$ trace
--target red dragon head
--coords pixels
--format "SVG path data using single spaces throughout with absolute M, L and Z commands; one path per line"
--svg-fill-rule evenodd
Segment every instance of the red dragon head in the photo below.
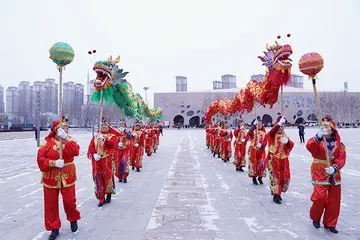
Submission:
M 275 40 L 275 45 L 269 46 L 267 43 L 266 46 L 267 52 L 264 52 L 264 56 L 263 57 L 259 56 L 259 57 L 263 63 L 267 68 L 274 68 L 281 71 L 289 70 L 293 66 L 292 65 L 290 61 L 292 61 L 289 57 L 293 52 L 291 47 L 289 44 L 281 45 L 276 41 Z

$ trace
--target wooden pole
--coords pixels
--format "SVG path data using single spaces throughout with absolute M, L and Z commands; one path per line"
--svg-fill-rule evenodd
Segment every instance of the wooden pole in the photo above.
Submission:
M 58 66 L 59 72 L 59 101 L 58 109 L 60 117 L 60 129 L 63 125 L 62 120 L 62 106 L 63 94 L 62 90 L 63 86 L 62 81 L 62 76 L 63 68 L 62 66 Z M 60 160 L 62 160 L 63 156 L 62 152 L 63 148 L 62 144 L 62 140 L 60 137 L 60 141 L 59 152 Z
M 322 116 L 321 112 L 320 105 L 317 92 L 316 83 L 316 79 L 312 79 L 313 89 L 315 97 L 317 107 L 318 121 L 319 124 L 322 125 Z M 326 158 L 327 164 L 329 167 L 330 165 L 329 156 L 327 147 L 327 143 L 325 137 L 323 137 L 323 143 L 325 151 Z
M 256 146 L 259 142 L 259 137 L 258 128 L 258 124 L 256 124 Z M 255 121 L 259 120 L 257 118 L 257 108 L 256 103 L 254 100 L 255 115 Z
M 103 115 L 103 103 L 104 101 L 103 90 L 101 90 L 101 95 L 100 110 L 100 116 L 99 125 L 99 129 L 101 128 L 101 124 Z M 97 154 L 100 154 L 100 150 L 101 150 L 99 141 L 98 140 L 97 149 Z

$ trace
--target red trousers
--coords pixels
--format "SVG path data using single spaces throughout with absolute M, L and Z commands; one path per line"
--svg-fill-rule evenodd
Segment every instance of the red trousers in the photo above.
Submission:
M 114 178 L 112 160 L 112 156 L 108 156 L 107 158 L 103 158 L 98 161 L 93 161 L 93 178 L 95 185 L 95 195 L 97 199 L 101 202 L 105 201 L 104 200 L 105 194 L 112 194 L 114 189 Z
M 131 157 L 131 165 L 136 168 L 142 168 L 143 150 L 144 152 L 143 146 L 139 145 L 138 147 L 132 146 Z
M 44 217 L 45 227 L 47 231 L 50 231 L 60 229 L 61 223 L 59 216 L 59 192 L 61 192 L 63 203 L 64 209 L 67 216 L 67 220 L 71 223 L 80 219 L 80 212 L 76 208 L 75 185 L 68 187 L 59 189 L 43 187 L 44 191 Z
M 254 147 L 250 146 L 248 150 L 248 159 L 249 157 L 248 166 L 248 175 L 250 178 L 257 177 L 266 177 L 265 158 L 265 150 L 263 149 L 258 149 Z
M 310 217 L 313 221 L 320 222 L 322 216 L 324 211 L 323 224 L 328 227 L 336 227 L 340 211 L 341 195 L 341 185 L 317 185 L 313 184 L 314 190 L 311 197 L 313 204 L 310 210 Z
M 234 156 L 235 160 L 234 163 L 236 168 L 245 167 L 246 165 L 246 161 L 245 157 L 246 153 L 246 144 L 240 144 L 236 143 L 235 146 L 235 151 Z
M 220 151 L 221 159 L 224 160 L 228 160 L 226 159 L 231 158 L 232 153 L 231 142 L 226 141 L 222 141 L 221 148 L 221 153 Z
M 284 159 L 280 159 L 274 156 L 270 156 L 268 167 L 270 183 L 270 186 L 271 194 L 275 196 L 280 196 L 282 192 L 286 192 L 288 189 L 290 181 L 290 173 L 289 162 L 288 158 Z
M 120 151 L 117 153 L 115 167 L 115 173 L 116 177 L 120 180 L 127 178 L 129 174 L 129 166 L 128 162 L 129 158 L 129 150 L 124 150 L 126 151 Z

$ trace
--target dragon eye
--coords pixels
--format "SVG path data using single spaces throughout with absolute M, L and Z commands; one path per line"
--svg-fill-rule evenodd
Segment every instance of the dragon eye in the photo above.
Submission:
M 109 68 L 111 68 L 111 65 L 106 66 Z
M 274 52 L 277 52 L 278 49 L 277 50 L 275 47 Z

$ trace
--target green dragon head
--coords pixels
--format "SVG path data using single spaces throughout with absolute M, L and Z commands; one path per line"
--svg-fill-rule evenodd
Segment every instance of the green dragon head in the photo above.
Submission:
M 97 74 L 94 86 L 96 90 L 102 90 L 106 89 L 112 85 L 115 84 L 122 83 L 126 81 L 124 78 L 128 73 L 129 72 L 123 72 L 123 69 L 119 69 L 118 65 L 116 64 L 120 62 L 120 56 L 119 56 L 114 60 L 113 61 L 112 56 L 105 61 L 97 61 L 94 66 L 93 69 L 96 73 Z

